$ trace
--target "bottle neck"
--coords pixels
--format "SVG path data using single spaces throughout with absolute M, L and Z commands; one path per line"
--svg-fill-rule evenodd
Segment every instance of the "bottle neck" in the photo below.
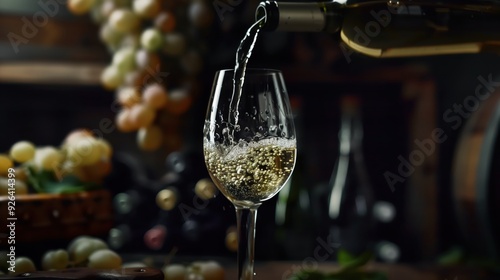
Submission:
M 335 2 L 315 2 L 309 3 L 289 2 L 263 1 L 258 6 L 256 10 L 256 21 L 264 18 L 261 28 L 268 31 L 281 31 L 304 32 L 327 32 L 334 33 L 339 31 L 341 26 L 341 15 L 338 10 L 342 5 Z

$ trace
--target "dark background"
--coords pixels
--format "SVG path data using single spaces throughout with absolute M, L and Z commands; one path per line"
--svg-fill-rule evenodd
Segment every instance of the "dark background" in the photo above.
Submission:
M 443 113 L 455 104 L 462 104 L 465 98 L 473 93 L 478 84 L 477 77 L 498 76 L 499 56 L 485 54 L 469 55 L 451 55 L 406 59 L 375 59 L 353 54 L 351 64 L 347 62 L 338 46 L 335 36 L 324 34 L 263 33 L 259 40 L 249 65 L 283 70 L 290 97 L 298 101 L 299 159 L 304 186 L 311 192 L 328 182 L 338 154 L 339 98 L 347 93 L 361 97 L 363 121 L 365 132 L 363 145 L 366 165 L 376 198 L 393 203 L 397 210 L 396 220 L 380 229 L 379 239 L 390 240 L 401 249 L 401 262 L 432 261 L 452 247 L 464 245 L 457 222 L 452 191 L 452 166 L 458 138 L 464 126 L 454 129 L 443 118 Z M 114 119 L 115 113 L 110 107 L 114 99 L 114 93 L 105 90 L 99 85 L 39 84 L 1 80 L 0 85 L 0 126 L 3 132 L 0 138 L 0 151 L 7 151 L 15 141 L 26 139 L 40 145 L 58 145 L 69 131 L 80 127 L 97 128 L 103 118 Z M 411 120 L 420 116 L 413 116 L 414 103 L 403 95 L 405 80 L 390 77 L 400 69 L 418 66 L 426 69 L 424 77 L 415 76 L 416 80 L 432 80 L 435 85 L 435 116 L 436 126 L 443 129 L 449 138 L 439 146 L 438 164 L 435 168 L 437 179 L 437 205 L 413 205 L 412 212 L 435 206 L 437 221 L 436 243 L 426 244 L 427 240 L 414 231 L 415 222 L 408 217 L 407 181 L 391 192 L 383 176 L 386 170 L 397 170 L 399 155 L 407 156 L 411 149 Z M 206 63 L 199 77 L 201 92 L 184 118 L 181 133 L 183 141 L 182 151 L 189 151 L 193 156 L 191 163 L 199 178 L 206 176 L 201 155 L 202 125 L 214 73 L 218 69 L 234 67 L 235 50 L 251 22 L 257 1 L 249 1 L 235 7 L 233 11 L 225 13 L 224 21 L 216 16 L 205 43 L 209 48 L 204 57 Z M 34 43 L 23 46 L 20 54 L 13 54 L 4 34 L 14 26 L 3 25 L 0 43 L 0 64 L 21 61 L 73 61 L 82 60 L 74 53 L 82 49 L 80 45 L 52 46 L 41 46 Z M 167 171 L 164 162 L 167 154 L 163 152 L 142 152 L 136 146 L 134 133 L 122 133 L 116 130 L 103 137 L 111 142 L 117 154 L 132 155 L 145 170 L 152 181 L 157 180 Z M 202 219 L 210 220 L 217 215 L 225 216 L 224 225 L 212 233 L 206 233 L 207 239 L 198 239 L 194 245 L 185 246 L 178 254 L 232 255 L 219 239 L 227 227 L 234 224 L 232 208 L 225 200 L 218 199 L 222 206 L 211 204 L 208 216 Z M 274 213 L 275 198 L 260 207 L 257 228 L 257 255 L 258 259 L 293 258 L 302 259 L 312 254 L 305 250 L 302 256 L 282 255 L 276 252 Z M 91 60 L 106 63 L 110 58 L 97 40 L 97 29 L 85 15 L 77 18 L 63 11 L 56 20 L 83 23 L 88 32 L 81 35 L 96 52 Z M 12 11 L 2 2 L 4 10 L 0 15 L 5 21 L 31 11 Z M 138 240 L 123 251 L 147 251 Z M 330 221 L 320 221 L 313 226 L 317 232 Z M 316 236 L 308 241 L 313 248 Z

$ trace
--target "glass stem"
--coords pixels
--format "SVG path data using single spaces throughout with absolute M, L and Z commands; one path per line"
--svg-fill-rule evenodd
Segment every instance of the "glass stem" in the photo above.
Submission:
M 238 254 L 237 258 L 238 266 L 238 280 L 252 280 L 254 273 L 254 254 L 255 232 L 255 227 L 257 215 L 257 211 L 258 205 L 251 208 L 243 207 L 239 206 L 235 206 L 236 210 L 237 219 L 238 239 Z

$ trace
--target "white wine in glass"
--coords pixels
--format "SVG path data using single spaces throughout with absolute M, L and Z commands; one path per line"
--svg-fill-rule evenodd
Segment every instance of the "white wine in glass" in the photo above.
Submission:
M 292 174 L 296 158 L 296 135 L 288 96 L 283 77 L 279 70 L 263 69 L 246 69 L 241 87 L 234 86 L 234 70 L 221 70 L 216 73 L 206 116 L 203 135 L 203 143 L 205 162 L 210 175 L 218 188 L 236 207 L 238 234 L 238 280 L 253 279 L 255 223 L 258 207 L 265 201 L 277 194 Z

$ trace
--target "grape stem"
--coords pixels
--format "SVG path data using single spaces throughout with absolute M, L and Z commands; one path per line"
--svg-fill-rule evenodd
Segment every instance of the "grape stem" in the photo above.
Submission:
M 250 207 L 244 207 L 235 205 L 237 218 L 238 242 L 238 252 L 237 256 L 238 270 L 238 280 L 252 280 L 254 273 L 254 261 L 255 227 L 256 222 L 258 205 Z

